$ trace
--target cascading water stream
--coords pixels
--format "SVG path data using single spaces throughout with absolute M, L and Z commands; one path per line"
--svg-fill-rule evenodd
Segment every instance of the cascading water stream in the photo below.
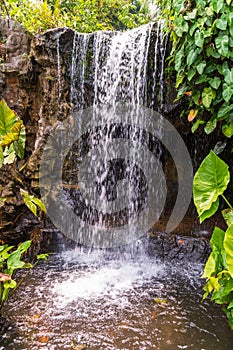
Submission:
M 41 349 L 138 350 L 150 349 L 165 350 L 183 349 L 194 350 L 230 350 L 232 346 L 233 336 L 224 324 L 225 320 L 219 309 L 206 303 L 201 304 L 201 283 L 198 278 L 202 267 L 198 264 L 162 262 L 146 255 L 148 242 L 146 238 L 133 240 L 128 246 L 121 246 L 116 249 L 91 249 L 98 246 L 99 238 L 94 226 L 112 227 L 125 225 L 125 216 L 129 228 L 122 230 L 125 235 L 137 229 L 134 220 L 134 213 L 138 214 L 143 208 L 150 184 L 140 171 L 140 167 L 155 167 L 155 176 L 160 166 L 149 161 L 153 154 L 159 160 L 163 151 L 160 144 L 147 133 L 136 126 L 141 117 L 139 105 L 155 108 L 160 111 L 163 106 L 163 75 L 166 44 L 163 40 L 161 21 L 156 28 L 151 24 L 124 33 L 110 32 L 100 32 L 92 34 L 84 34 L 74 33 L 71 59 L 69 63 L 70 89 L 70 101 L 73 105 L 74 115 L 78 116 L 77 124 L 86 123 L 80 118 L 86 114 L 82 113 L 89 104 L 93 104 L 91 118 L 97 123 L 102 110 L 100 104 L 111 105 L 117 116 L 118 101 L 129 102 L 133 107 L 128 116 L 129 125 L 124 126 L 111 122 L 86 133 L 80 142 L 73 146 L 64 163 L 63 176 L 64 189 L 68 188 L 64 202 L 85 217 L 89 215 L 90 229 L 94 233 L 88 247 L 78 246 L 73 249 L 62 246 L 63 251 L 52 256 L 48 265 L 37 267 L 32 275 L 27 278 L 24 291 L 28 295 L 18 295 L 8 307 L 11 320 L 17 323 L 17 329 L 12 329 L 4 335 L 1 348 L 10 350 Z M 97 197 L 99 196 L 98 208 L 92 211 L 80 201 L 81 195 L 78 189 L 80 179 L 81 161 L 91 153 L 94 154 L 84 176 L 95 175 L 97 181 L 94 185 Z M 116 148 L 109 146 L 116 136 L 140 147 L 151 145 L 150 153 L 140 158 L 135 151 L 131 156 L 125 154 L 118 154 Z M 133 199 L 127 211 L 122 211 L 125 215 L 113 216 L 109 219 L 106 213 L 115 201 L 122 210 L 128 202 L 118 202 L 118 181 L 122 185 L 124 197 Z M 61 78 L 60 51 L 61 41 L 58 35 L 57 42 L 59 100 L 62 93 Z M 158 180 L 157 192 L 152 194 L 162 199 L 167 195 L 162 193 L 162 181 Z M 101 145 L 102 159 L 95 156 Z M 93 193 L 86 191 L 84 198 L 93 197 Z M 129 157 L 125 163 L 122 159 L 124 155 Z M 162 136 L 162 128 L 156 134 Z M 140 159 L 139 167 L 135 166 Z M 72 226 L 71 220 L 68 225 Z

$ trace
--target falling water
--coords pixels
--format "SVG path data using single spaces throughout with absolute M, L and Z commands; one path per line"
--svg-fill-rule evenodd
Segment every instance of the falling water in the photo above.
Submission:
M 91 189 L 86 196 L 100 198 L 97 206 L 99 211 L 88 206 L 81 190 L 67 190 L 69 203 L 74 208 L 76 213 L 92 223 L 90 230 L 94 232 L 96 227 L 95 223 L 105 229 L 115 225 L 122 226 L 129 224 L 121 233 L 133 236 L 136 231 L 139 238 L 141 228 L 135 224 L 135 216 L 130 215 L 135 211 L 139 213 L 144 207 L 148 193 L 153 192 L 149 183 L 153 181 L 153 177 L 149 176 L 145 179 L 141 169 L 151 169 L 157 178 L 158 185 L 154 194 L 157 201 L 163 203 L 166 196 L 163 179 L 159 175 L 160 167 L 151 161 L 153 153 L 159 160 L 162 154 L 161 144 L 155 139 L 151 142 L 152 136 L 138 126 L 143 118 L 143 113 L 139 106 L 153 106 L 158 103 L 157 110 L 161 109 L 163 98 L 162 84 L 165 54 L 165 47 L 163 42 L 162 21 L 155 27 L 154 23 L 150 23 L 126 32 L 97 32 L 93 34 L 84 34 L 74 33 L 73 40 L 71 63 L 69 67 L 70 81 L 70 100 L 76 114 L 75 121 L 78 125 L 86 123 L 85 116 L 80 113 L 90 102 L 93 106 L 91 120 L 97 125 L 102 123 L 101 118 L 103 106 L 111 106 L 112 110 L 107 112 L 115 113 L 120 118 L 121 109 L 118 103 L 127 103 L 131 106 L 126 125 L 115 122 L 113 117 L 108 119 L 102 127 L 95 128 L 85 136 L 86 151 L 82 154 L 83 145 L 75 143 L 68 155 L 66 164 L 79 169 L 77 177 L 68 175 L 75 172 L 71 169 L 66 169 L 63 179 L 67 185 L 74 187 L 75 184 L 83 184 L 80 180 L 82 172 L 80 163 L 90 152 L 94 153 L 85 176 L 84 183 L 90 174 L 95 174 L 96 189 Z M 124 187 L 125 198 L 129 199 L 129 207 L 122 205 L 118 215 L 109 215 L 108 213 L 117 212 L 115 203 L 124 200 L 117 195 L 115 188 L 118 182 L 122 183 L 128 180 Z M 117 139 L 128 139 L 127 159 L 123 159 L 120 148 L 113 150 L 111 144 Z M 152 144 L 150 152 L 140 154 L 139 149 L 148 148 L 148 143 Z M 84 242 L 82 236 L 83 226 L 81 222 L 79 231 L 80 243 Z M 102 146 L 101 152 L 102 158 L 97 158 L 98 146 Z M 131 144 L 138 149 L 130 151 Z M 157 206 L 153 204 L 154 212 L 158 211 Z M 92 233 L 92 239 L 98 234 Z M 109 212 L 109 201 L 112 206 Z M 140 167 L 136 166 L 139 160 Z M 92 241 L 93 246 L 97 243 Z
M 93 34 L 81 34 L 75 32 L 73 42 L 72 63 L 70 71 L 70 100 L 79 108 L 86 107 L 84 95 L 93 91 L 93 99 L 92 104 L 97 107 L 100 104 L 109 104 L 114 105 L 118 101 L 131 103 L 133 105 L 143 105 L 160 110 L 160 105 L 154 106 L 155 100 L 161 104 L 163 99 L 163 93 L 164 79 L 163 75 L 166 49 L 166 44 L 163 37 L 163 22 L 159 21 L 156 28 L 154 23 L 147 24 L 129 31 L 121 32 L 97 32 Z M 154 56 L 149 58 L 149 49 L 152 44 L 154 47 Z M 148 91 L 148 78 L 150 81 L 150 91 Z M 148 73 L 150 68 L 152 70 L 150 79 Z M 94 73 L 91 79 L 89 69 Z

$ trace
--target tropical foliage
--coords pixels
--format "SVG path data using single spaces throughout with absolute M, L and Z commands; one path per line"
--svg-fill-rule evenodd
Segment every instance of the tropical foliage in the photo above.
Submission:
M 76 1 L 70 0 L 33 0 L 2 0 L 1 5 L 1 9 L 2 15 L 10 17 L 22 23 L 27 30 L 31 33 L 39 33 L 51 28 L 58 27 L 69 27 L 80 32 L 92 32 L 98 30 L 110 30 L 115 29 L 120 30 L 132 28 L 148 22 L 152 19 L 152 15 L 149 9 L 148 1 L 132 0 L 80 0 Z
M 21 159 L 24 157 L 24 150 L 25 146 L 26 136 L 25 128 L 23 123 L 13 110 L 10 109 L 4 100 L 1 100 L 0 103 L 0 168 L 6 164 L 10 164 L 14 162 L 17 156 Z
M 216 127 L 219 122 L 222 127 L 222 131 L 225 136 L 229 138 L 233 135 L 233 4 L 232 0 L 198 0 L 194 1 L 190 0 L 186 1 L 182 0 L 160 0 L 161 5 L 166 24 L 166 30 L 170 37 L 172 44 L 172 51 L 170 57 L 170 63 L 172 68 L 176 73 L 176 87 L 178 91 L 177 100 L 185 96 L 189 96 L 189 107 L 187 112 L 188 120 L 193 123 L 193 133 L 201 124 L 205 125 L 204 129 L 207 134 L 211 133 Z
M 15 112 L 9 108 L 5 101 L 6 100 L 1 100 L 0 103 L 0 168 L 7 164 L 11 164 L 15 162 L 18 156 L 21 160 L 24 156 L 24 151 L 26 139 L 26 134 L 25 127 L 21 119 L 17 116 Z M 26 190 L 20 189 L 21 194 L 27 207 L 32 211 L 34 215 L 37 215 L 37 207 L 46 213 L 46 208 L 40 199 L 36 198 L 34 195 L 30 195 Z M 0 197 L 0 206 L 3 206 L 7 199 Z
M 205 293 L 203 297 L 204 299 L 211 293 L 211 299 L 222 306 L 228 318 L 229 324 L 233 331 L 233 208 L 225 196 L 224 193 L 228 186 L 230 179 L 230 174 L 227 164 L 222 160 L 212 151 L 204 160 L 196 173 L 194 178 L 193 195 L 195 203 L 201 222 L 213 215 L 217 210 L 219 206 L 219 197 L 223 198 L 229 208 L 223 210 L 222 214 L 228 227 L 226 232 L 216 226 L 210 242 L 212 251 L 206 263 L 203 275 L 202 277 L 207 279 L 204 289 Z
M 5 165 L 15 163 L 18 156 L 21 160 L 24 156 L 26 137 L 25 127 L 22 121 L 13 110 L 10 109 L 4 100 L 0 100 L 0 169 Z M 10 246 L 7 244 L 0 245 L 0 310 L 8 298 L 10 290 L 13 291 L 18 287 L 22 280 L 21 278 L 18 282 L 14 279 L 15 272 L 19 269 L 26 268 L 30 269 L 35 266 L 27 262 L 23 261 L 23 255 L 27 252 L 31 245 L 31 241 L 29 240 L 20 244 L 18 247 Z M 37 208 L 46 211 L 45 207 L 41 200 L 30 194 L 21 187 L 20 192 L 26 205 L 36 216 L 37 212 Z M 37 261 L 47 259 L 47 254 L 37 255 Z M 4 207 L 4 205 L 7 201 L 7 198 L 0 197 L 0 207 Z
M 24 254 L 27 252 L 31 245 L 31 240 L 21 243 L 18 247 L 10 246 L 6 244 L 0 246 L 0 311 L 4 304 L 8 299 L 10 291 L 14 291 L 21 283 L 27 274 L 17 280 L 15 278 L 15 274 L 17 270 L 22 269 L 31 269 L 36 265 L 38 261 L 47 259 L 48 254 L 44 254 L 38 255 L 36 263 L 32 264 L 23 260 Z

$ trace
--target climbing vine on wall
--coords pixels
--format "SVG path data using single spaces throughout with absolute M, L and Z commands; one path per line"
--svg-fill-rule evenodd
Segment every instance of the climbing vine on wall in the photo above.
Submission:
M 172 49 L 170 57 L 170 63 L 176 73 L 176 77 L 177 99 L 187 96 L 190 102 L 187 113 L 188 121 L 193 122 L 192 131 L 195 132 L 200 125 L 205 124 L 204 129 L 207 134 L 210 134 L 220 121 L 223 134 L 229 138 L 233 135 L 233 4 L 232 0 L 198 0 L 194 1 L 190 0 L 186 1 L 182 0 L 160 0 L 163 16 L 165 18 L 166 30 L 170 37 L 172 44 Z

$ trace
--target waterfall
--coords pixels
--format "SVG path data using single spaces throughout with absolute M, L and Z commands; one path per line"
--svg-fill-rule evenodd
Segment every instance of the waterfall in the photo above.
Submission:
M 166 47 L 163 40 L 162 21 L 155 24 L 149 23 L 138 28 L 122 32 L 107 31 L 85 34 L 73 32 L 72 54 L 66 62 L 70 79 L 70 91 L 69 98 L 73 111 L 73 121 L 67 125 L 68 132 L 59 137 L 58 147 L 62 163 L 62 184 L 68 203 L 59 197 L 61 208 L 70 207 L 73 212 L 63 210 L 63 221 L 67 222 L 64 232 L 71 238 L 84 245 L 95 247 L 116 247 L 133 242 L 144 234 L 160 216 L 166 197 L 166 187 L 162 169 L 159 161 L 162 154 L 162 147 L 159 141 L 163 133 L 159 116 L 155 117 L 143 107 L 149 107 L 160 111 L 163 105 L 163 72 Z M 59 101 L 61 96 L 60 35 L 57 40 Z M 157 140 L 145 127 L 150 119 L 157 118 L 156 126 Z M 61 156 L 65 144 L 69 144 L 67 155 Z M 60 215 L 53 205 L 53 213 L 60 222 Z M 75 224 L 76 217 L 81 219 L 80 224 Z M 74 138 L 78 133 L 81 139 Z
M 134 105 L 143 105 L 160 110 L 163 101 L 164 83 L 163 79 L 166 45 L 163 36 L 163 22 L 159 20 L 157 24 L 150 23 L 134 29 L 122 32 L 113 32 L 109 31 L 97 32 L 93 34 L 83 34 L 75 32 L 73 41 L 72 62 L 70 72 L 70 101 L 78 108 L 86 107 L 85 98 L 85 94 L 92 92 L 92 103 L 95 107 L 99 104 L 114 104 L 118 101 L 128 102 Z M 152 58 L 149 50 L 154 53 Z M 90 79 L 90 70 L 92 70 L 92 76 Z

